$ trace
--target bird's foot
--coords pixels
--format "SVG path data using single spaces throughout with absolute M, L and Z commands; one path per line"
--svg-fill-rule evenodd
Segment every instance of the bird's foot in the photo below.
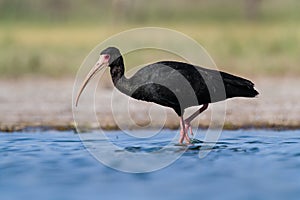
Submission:
M 183 144 L 185 141 L 186 144 L 190 144 L 191 142 L 191 141 L 189 137 L 187 131 L 186 133 L 186 129 L 181 128 L 180 133 L 179 144 Z
M 184 141 L 187 144 L 191 144 L 193 143 L 191 138 L 189 137 L 189 133 L 190 133 L 192 137 L 194 135 L 190 123 L 185 121 L 185 124 L 184 129 L 182 128 L 181 127 L 180 134 L 179 144 L 183 144 Z

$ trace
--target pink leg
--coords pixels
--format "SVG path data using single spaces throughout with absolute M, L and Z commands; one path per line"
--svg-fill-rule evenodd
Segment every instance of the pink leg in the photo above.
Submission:
M 180 119 L 180 129 L 181 127 L 180 132 L 179 144 L 182 144 L 185 138 L 186 132 L 185 127 L 184 129 L 185 126 L 183 116 L 181 116 Z
M 204 104 L 201 108 L 194 113 L 185 120 L 185 122 L 189 123 L 200 114 L 208 108 L 208 104 Z
M 190 145 L 190 139 L 188 133 L 189 131 L 193 137 L 193 133 L 192 128 L 190 124 L 190 122 L 194 119 L 200 114 L 208 108 L 208 104 L 204 104 L 201 108 L 194 113 L 185 120 L 184 120 L 182 115 L 180 118 L 180 133 L 179 144 L 183 144 L 184 139 L 188 145 L 189 143 Z
M 185 127 L 185 122 L 182 116 L 180 118 L 180 128 L 181 126 L 180 133 L 179 144 L 183 144 L 183 143 L 185 140 L 188 145 L 190 143 L 190 139 L 187 132 L 189 130 L 185 128 L 186 126 Z

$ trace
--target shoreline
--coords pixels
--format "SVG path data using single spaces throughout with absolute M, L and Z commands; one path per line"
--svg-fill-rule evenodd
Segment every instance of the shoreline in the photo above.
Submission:
M 74 112 L 76 115 L 76 123 L 81 130 L 94 130 L 100 125 L 105 130 L 132 129 L 149 129 L 157 127 L 161 127 L 171 129 L 179 129 L 179 118 L 172 109 L 159 106 L 155 104 L 134 100 L 114 90 L 109 79 L 99 80 L 95 80 L 86 90 L 80 100 L 80 104 L 76 109 L 72 107 L 72 95 L 74 79 L 70 78 L 53 79 L 42 77 L 27 77 L 15 79 L 0 79 L 0 131 L 5 132 L 45 129 L 60 130 L 75 130 L 75 125 L 73 117 Z M 300 81 L 297 77 L 255 77 L 250 79 L 255 83 L 260 95 L 256 98 L 251 99 L 243 98 L 237 98 L 225 101 L 224 130 L 240 129 L 265 129 L 288 130 L 300 129 L 300 107 L 299 103 L 300 95 L 300 91 L 298 88 Z M 212 114 L 212 108 L 214 104 L 210 104 L 209 109 L 199 116 L 192 125 L 194 127 L 207 128 L 211 122 Z M 186 109 L 185 118 L 198 108 L 197 107 Z M 96 94 L 94 95 L 93 91 L 96 87 Z M 97 120 L 93 119 L 97 115 Z M 94 99 L 96 103 L 94 106 Z
M 27 125 L 21 124 L 0 124 L 0 132 L 4 133 L 21 132 L 27 133 L 27 132 L 50 131 L 72 131 L 75 133 L 83 133 L 90 132 L 98 130 L 109 131 L 113 131 L 122 130 L 117 125 L 113 126 L 103 126 L 99 127 L 87 126 L 77 128 L 73 125 L 69 124 L 70 125 L 51 124 L 47 125 L 47 124 L 40 125 L 34 124 L 25 124 Z M 278 131 L 295 130 L 300 130 L 300 125 L 290 125 L 268 124 L 256 124 L 258 125 L 247 124 L 239 126 L 231 124 L 224 124 L 221 130 L 274 130 Z M 179 130 L 179 126 L 169 125 L 168 124 L 160 129 L 178 130 Z M 125 130 L 155 130 L 161 127 L 152 127 L 150 128 L 130 128 Z M 197 128 L 203 130 L 208 129 L 208 126 L 199 126 L 192 128 Z

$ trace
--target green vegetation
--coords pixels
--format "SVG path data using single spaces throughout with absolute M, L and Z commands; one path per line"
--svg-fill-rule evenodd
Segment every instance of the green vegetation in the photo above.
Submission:
M 58 76 L 74 75 L 85 57 L 96 45 L 112 35 L 131 28 L 147 26 L 159 26 L 174 29 L 182 32 L 195 39 L 206 48 L 221 69 L 234 73 L 240 73 L 248 75 L 281 75 L 285 74 L 292 75 L 300 75 L 300 28 L 299 24 L 300 16 L 300 1 L 296 0 L 281 1 L 277 0 L 272 1 L 262 0 L 254 11 L 248 12 L 244 1 L 238 0 L 188 1 L 129 1 L 130 3 L 123 3 L 127 1 L 105 1 L 63 0 L 47 0 L 43 1 L 33 0 L 0 0 L 0 76 L 18 76 L 32 74 Z M 134 63 L 136 58 L 130 57 L 127 63 Z

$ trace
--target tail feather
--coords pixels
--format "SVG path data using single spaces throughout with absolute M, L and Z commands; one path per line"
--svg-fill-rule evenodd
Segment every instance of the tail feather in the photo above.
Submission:
M 258 95 L 260 93 L 253 87 L 255 86 L 254 83 L 249 80 L 239 77 L 226 73 L 222 72 L 224 73 L 221 74 L 225 85 L 226 94 L 227 98 L 236 97 L 254 97 Z

